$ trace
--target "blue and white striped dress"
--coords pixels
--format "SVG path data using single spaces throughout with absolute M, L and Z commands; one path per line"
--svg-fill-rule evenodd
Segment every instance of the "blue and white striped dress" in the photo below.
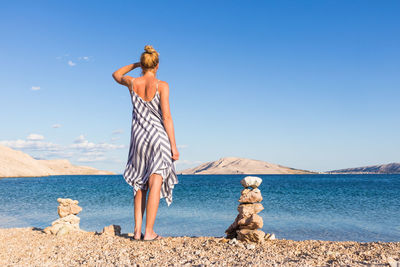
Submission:
M 168 207 L 172 202 L 172 192 L 174 185 L 178 183 L 174 162 L 172 156 L 171 148 L 168 136 L 163 125 L 160 97 L 158 90 L 158 86 L 159 80 L 157 80 L 156 91 L 155 95 L 151 101 L 145 101 L 133 91 L 133 84 L 130 91 L 133 107 L 132 117 L 131 138 L 128 159 L 123 176 L 127 183 L 133 187 L 135 197 L 136 191 L 140 189 L 147 190 L 149 176 L 154 173 L 162 175 L 163 183 L 161 188 L 160 199 L 165 197 Z

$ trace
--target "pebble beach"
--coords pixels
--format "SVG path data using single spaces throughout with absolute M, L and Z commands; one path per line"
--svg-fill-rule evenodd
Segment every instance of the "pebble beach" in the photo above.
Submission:
M 230 266 L 394 266 L 399 259 L 400 253 L 400 242 L 371 242 L 367 243 L 353 242 L 339 242 L 310 240 L 306 241 L 276 240 L 270 240 L 259 244 L 249 243 L 218 237 L 166 237 L 162 240 L 147 242 L 133 240 L 132 234 L 110 235 L 101 234 L 96 232 L 75 232 L 61 236 L 45 234 L 42 229 L 31 228 L 16 228 L 0 229 L 0 266 L 77 266 L 81 265 L 92 266 Z

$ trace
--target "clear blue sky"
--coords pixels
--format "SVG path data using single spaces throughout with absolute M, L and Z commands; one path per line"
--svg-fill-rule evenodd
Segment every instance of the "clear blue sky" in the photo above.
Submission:
M 159 79 L 169 82 L 171 108 L 181 159 L 175 163 L 178 170 L 227 156 L 235 156 L 261 160 L 297 168 L 320 171 L 400 161 L 400 74 L 400 1 L 366 1 L 86 1 L 5 1 L 1 3 L 0 16 L 1 51 L 0 88 L 1 103 L 0 114 L 0 143 L 22 150 L 38 158 L 67 158 L 74 163 L 123 173 L 129 148 L 132 105 L 128 89 L 116 83 L 110 74 L 120 67 L 138 61 L 144 46 L 151 43 L 160 53 Z M 138 77 L 139 69 L 129 74 Z

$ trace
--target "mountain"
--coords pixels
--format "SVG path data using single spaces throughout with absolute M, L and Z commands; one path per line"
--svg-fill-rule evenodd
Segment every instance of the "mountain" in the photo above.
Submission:
M 59 159 L 55 160 L 37 160 L 22 151 L 14 150 L 6 146 L 0 145 L 0 178 L 11 177 L 32 177 L 56 175 L 71 175 L 108 174 L 115 174 L 112 172 L 98 170 L 92 167 L 72 165 L 68 160 Z
M 390 164 L 386 164 L 367 166 L 363 167 L 351 168 L 335 170 L 327 172 L 328 173 L 340 173 L 347 174 L 345 173 L 352 174 L 399 174 L 400 172 L 400 163 L 388 163 Z
M 180 174 L 313 174 L 313 172 L 291 168 L 258 160 L 234 157 L 225 157 L 215 161 L 207 162 L 200 165 L 196 167 L 183 170 L 177 173 Z

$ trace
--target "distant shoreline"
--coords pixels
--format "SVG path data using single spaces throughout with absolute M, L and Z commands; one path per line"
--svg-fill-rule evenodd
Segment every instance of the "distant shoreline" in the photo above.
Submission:
M 16 176 L 4 177 L 0 177 L 0 179 L 4 179 L 13 178 L 11 179 L 18 178 L 43 178 L 47 177 L 48 178 L 62 176 L 114 176 L 123 175 L 121 174 L 61 174 L 57 175 L 53 175 L 35 176 Z
M 228 175 L 237 176 L 242 175 L 255 176 L 259 175 L 268 176 L 297 176 L 318 175 L 395 175 L 400 173 L 320 173 L 298 174 L 182 174 L 180 173 L 176 175 L 184 176 L 188 176 L 192 175 L 197 176 L 217 176 Z M 121 176 L 124 174 L 65 174 L 61 175 L 57 175 L 35 176 L 22 176 L 4 177 L 0 177 L 0 181 L 1 179 L 5 179 L 12 178 L 10 179 L 19 178 L 43 178 L 47 177 L 47 178 L 63 176 Z

